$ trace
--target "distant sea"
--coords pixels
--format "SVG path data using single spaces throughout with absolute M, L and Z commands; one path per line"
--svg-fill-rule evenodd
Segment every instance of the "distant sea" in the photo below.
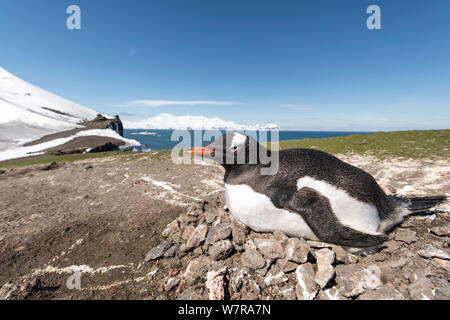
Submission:
M 176 141 L 171 141 L 171 137 L 174 130 L 140 129 L 124 129 L 124 136 L 126 138 L 133 139 L 139 141 L 141 144 L 142 151 L 154 151 L 167 149 L 171 149 L 178 144 L 182 140 Z M 368 134 L 372 132 L 346 132 L 324 131 L 289 131 L 279 130 L 279 137 L 280 141 L 289 140 L 297 140 L 311 138 L 324 138 L 342 136 L 347 136 L 353 134 Z M 193 140 L 194 134 L 194 130 L 189 130 L 191 134 L 193 147 L 195 146 Z M 211 141 L 204 140 L 201 144 L 202 145 Z M 263 141 L 264 139 L 257 138 L 259 141 Z M 268 134 L 268 139 L 270 142 L 270 134 Z

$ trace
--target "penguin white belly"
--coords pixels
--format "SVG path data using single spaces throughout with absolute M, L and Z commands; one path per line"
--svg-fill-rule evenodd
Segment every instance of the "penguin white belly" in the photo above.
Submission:
M 355 230 L 374 235 L 379 234 L 378 229 L 380 224 L 380 220 L 377 208 L 373 204 L 360 201 L 352 196 L 344 190 L 338 188 L 324 181 L 318 180 L 308 176 L 300 178 L 297 182 L 297 189 L 300 190 L 306 187 L 315 190 L 322 195 L 328 198 L 331 207 L 334 214 L 342 224 Z
M 314 240 L 319 240 L 303 219 L 300 214 L 277 208 L 266 195 L 255 192 L 252 188 L 247 185 L 233 185 L 225 184 L 226 196 L 227 204 L 230 209 L 232 214 L 240 221 L 248 226 L 255 231 L 260 232 L 268 232 L 281 231 L 290 236 L 302 237 Z

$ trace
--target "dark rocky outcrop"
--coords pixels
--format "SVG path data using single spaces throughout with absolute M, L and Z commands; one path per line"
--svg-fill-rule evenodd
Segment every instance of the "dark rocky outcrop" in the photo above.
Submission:
M 77 137 L 64 144 L 44 150 L 47 154 L 58 155 L 80 153 L 84 153 L 87 149 L 90 152 L 103 152 L 116 150 L 125 144 L 122 140 L 101 136 L 83 136 L 81 137 Z M 56 139 L 65 138 L 72 136 L 79 132 L 94 129 L 111 129 L 113 130 L 123 137 L 123 125 L 118 115 L 113 118 L 107 118 L 99 113 L 94 119 L 78 123 L 84 127 L 80 128 L 76 128 L 48 135 L 45 136 L 39 139 L 25 144 L 24 146 L 31 146 L 51 141 Z

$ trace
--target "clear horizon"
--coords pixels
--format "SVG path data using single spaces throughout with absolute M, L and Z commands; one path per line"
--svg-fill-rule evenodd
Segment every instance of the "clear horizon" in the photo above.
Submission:
M 281 130 L 300 131 L 387 131 L 433 129 L 448 129 L 450 121 L 450 22 L 448 18 L 450 3 L 444 0 L 425 1 L 347 1 L 343 4 L 332 1 L 275 1 L 240 2 L 233 0 L 225 2 L 187 1 L 85 1 L 48 0 L 39 2 L 19 1 L 3 3 L 0 15 L 0 37 L 7 50 L 0 50 L 1 66 L 22 79 L 59 96 L 106 114 L 119 114 L 124 121 L 137 122 L 163 114 L 202 116 L 245 125 L 276 123 Z M 370 30 L 366 27 L 367 7 L 376 3 L 381 9 L 381 30 Z M 67 6 L 77 4 L 81 10 L 81 30 L 70 30 L 66 28 Z

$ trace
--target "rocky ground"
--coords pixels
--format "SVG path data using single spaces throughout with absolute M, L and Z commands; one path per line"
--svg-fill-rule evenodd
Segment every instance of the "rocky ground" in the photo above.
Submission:
M 0 287 L 0 297 L 4 299 L 293 299 L 450 299 L 450 254 L 449 247 L 450 225 L 450 206 L 447 201 L 432 212 L 410 217 L 390 235 L 390 240 L 383 245 L 378 252 L 364 257 L 350 254 L 338 246 L 288 237 L 280 232 L 261 234 L 249 230 L 234 220 L 224 206 L 221 168 L 202 162 L 192 165 L 174 165 L 169 158 L 150 154 L 141 154 L 130 158 L 120 156 L 47 166 L 40 166 L 8 170 L 0 175 Z M 355 155 L 338 155 L 344 160 L 365 169 L 374 176 L 387 193 L 403 195 L 425 195 L 450 194 L 450 160 L 419 160 L 391 159 L 382 161 L 371 157 Z M 79 290 L 73 287 L 79 281 Z

